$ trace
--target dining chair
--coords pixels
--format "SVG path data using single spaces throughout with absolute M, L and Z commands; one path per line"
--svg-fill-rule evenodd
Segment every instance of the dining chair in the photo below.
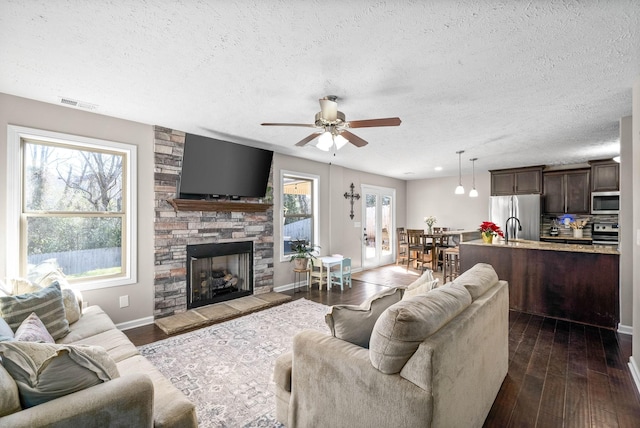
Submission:
M 396 265 L 403 262 L 408 256 L 407 254 L 408 250 L 407 239 L 407 234 L 403 226 L 396 229 Z
M 424 268 L 424 258 L 426 249 L 424 239 L 424 231 L 419 229 L 407 229 L 407 267 L 407 272 L 412 262 L 416 262 L 416 268 L 419 264 L 422 271 Z M 411 255 L 415 253 L 415 257 Z
M 329 274 L 330 278 L 329 281 L 329 289 L 335 284 L 339 284 L 342 292 L 345 284 L 350 288 L 352 287 L 351 282 L 351 258 L 343 258 L 341 264 L 330 270 Z

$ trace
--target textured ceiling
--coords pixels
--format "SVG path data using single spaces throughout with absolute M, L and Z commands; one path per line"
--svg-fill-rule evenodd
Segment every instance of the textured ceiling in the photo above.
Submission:
M 469 158 L 477 157 L 476 171 L 539 164 L 558 165 L 610 157 L 619 154 L 618 119 L 631 114 L 631 86 L 640 72 L 640 2 L 636 0 L 582 1 L 412 1 L 256 0 L 252 1 L 142 0 L 0 0 L 0 92 L 57 104 L 63 96 L 96 105 L 94 112 L 265 148 L 292 155 L 404 179 L 457 175 L 458 161 L 456 151 L 463 150 L 463 174 L 472 173 Z M 352 130 L 370 144 L 359 149 L 349 145 L 334 154 L 323 152 L 310 145 L 299 149 L 294 144 L 309 134 L 309 128 L 261 127 L 262 122 L 312 123 L 319 108 L 318 97 L 337 94 L 339 107 L 350 120 L 400 116 L 401 126 Z

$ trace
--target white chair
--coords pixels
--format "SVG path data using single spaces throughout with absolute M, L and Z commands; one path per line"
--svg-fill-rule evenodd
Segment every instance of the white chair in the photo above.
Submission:
M 327 283 L 329 289 L 329 285 L 327 275 L 327 269 L 323 265 L 322 260 L 316 260 L 310 268 L 309 277 L 309 290 L 314 283 L 318 283 L 319 289 L 321 292 L 323 285 L 323 283 Z
M 351 258 L 343 258 L 341 264 L 334 269 L 330 270 L 329 289 L 335 284 L 339 284 L 342 292 L 344 290 L 344 286 L 346 283 L 350 289 L 352 287 L 351 282 Z

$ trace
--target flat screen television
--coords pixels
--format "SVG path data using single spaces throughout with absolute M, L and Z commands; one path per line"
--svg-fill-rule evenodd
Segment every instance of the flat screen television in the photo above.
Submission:
M 178 186 L 178 193 L 180 198 L 189 199 L 203 199 L 223 197 L 237 198 L 242 197 L 254 197 L 259 198 L 265 196 L 272 162 L 273 151 L 256 148 L 192 134 L 186 133 L 181 176 Z

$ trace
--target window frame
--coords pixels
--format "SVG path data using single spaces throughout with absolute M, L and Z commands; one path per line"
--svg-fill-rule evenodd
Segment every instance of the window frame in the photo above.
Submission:
M 26 276 L 26 236 L 23 236 L 23 222 L 27 218 L 23 215 L 24 201 L 24 177 L 22 140 L 96 151 L 116 152 L 124 157 L 122 195 L 124 208 L 122 238 L 123 257 L 122 262 L 123 274 L 94 278 L 82 278 L 73 281 L 74 287 L 80 290 L 91 290 L 137 283 L 137 146 L 130 144 L 18 126 L 8 125 L 7 144 L 7 230 L 6 273 L 8 277 Z
M 312 208 L 311 213 L 312 227 L 311 225 L 312 240 L 311 244 L 320 246 L 319 237 L 319 184 L 320 178 L 318 175 L 286 170 L 280 170 L 280 185 L 279 205 L 278 209 L 281 228 L 281 235 L 279 241 L 279 245 L 281 257 L 280 262 L 288 262 L 290 258 L 290 254 L 286 255 L 284 249 L 284 224 L 285 220 L 284 209 L 284 192 L 285 188 L 284 183 L 285 177 L 290 178 L 308 180 L 312 182 L 312 198 L 311 202 Z

